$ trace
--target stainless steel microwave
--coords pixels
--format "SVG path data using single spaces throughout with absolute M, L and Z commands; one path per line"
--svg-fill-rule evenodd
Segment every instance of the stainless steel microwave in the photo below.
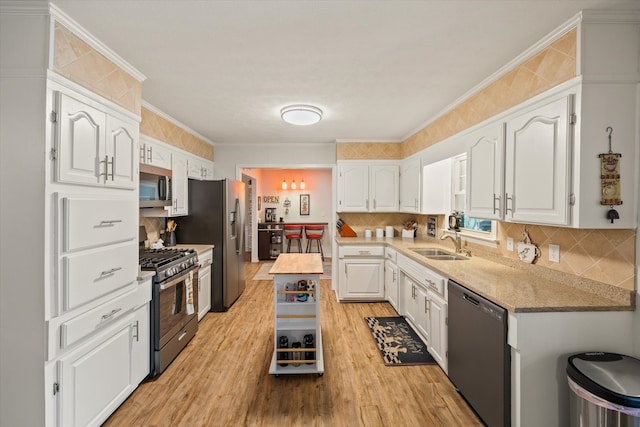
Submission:
M 145 164 L 139 164 L 140 171 L 139 180 L 139 208 L 145 208 L 169 206 L 172 204 L 172 195 L 171 191 L 172 183 L 172 171 L 167 169 Z

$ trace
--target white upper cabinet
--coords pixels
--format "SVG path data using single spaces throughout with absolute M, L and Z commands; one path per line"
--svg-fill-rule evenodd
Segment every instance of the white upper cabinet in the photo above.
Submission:
M 465 137 L 471 145 L 467 153 L 467 187 L 466 191 L 467 199 L 465 214 L 472 217 L 491 219 L 502 219 L 502 212 L 504 165 L 503 161 L 504 153 L 504 127 L 503 123 L 497 123 L 482 128 Z
M 370 181 L 369 191 L 370 203 L 370 211 L 377 212 L 397 212 L 399 207 L 399 167 L 396 163 L 392 165 L 373 165 L 369 167 Z
M 421 206 L 420 189 L 420 175 L 421 163 L 419 157 L 403 160 L 400 166 L 400 182 L 399 186 L 400 194 L 400 211 L 408 213 L 420 213 Z
M 573 106 L 573 97 L 563 96 L 559 98 L 528 109 L 507 120 L 506 126 L 505 175 L 505 218 L 510 221 L 559 225 L 568 225 L 570 221 L 570 209 L 569 202 L 571 163 L 570 151 L 572 134 L 572 127 L 569 122 Z
M 399 168 L 397 163 L 380 162 L 372 165 L 370 161 L 355 161 L 351 162 L 338 162 L 338 177 L 337 182 L 338 212 L 397 212 L 399 205 Z
M 187 159 L 185 156 L 178 153 L 172 153 L 172 205 L 170 216 L 182 216 L 188 214 L 188 170 Z
M 188 165 L 188 178 L 194 179 L 205 180 L 213 180 L 213 162 L 211 162 L 202 158 L 194 156 L 190 156 L 187 161 Z
M 452 160 L 449 158 L 423 166 L 422 175 L 422 214 L 447 214 L 451 213 L 452 207 Z
M 171 156 L 172 152 L 169 148 L 163 146 L 150 140 L 144 136 L 141 136 L 140 149 L 140 163 L 143 163 L 163 168 L 170 170 L 172 166 L 171 162 L 172 160 Z
M 57 148 L 53 155 L 57 162 L 57 182 L 131 189 L 135 189 L 137 184 L 137 162 L 136 157 L 137 149 L 138 127 L 135 123 L 127 121 L 105 112 L 98 103 L 92 102 L 80 95 L 73 95 L 69 93 L 55 92 L 57 103 L 55 107 L 56 119 L 59 123 L 57 139 Z

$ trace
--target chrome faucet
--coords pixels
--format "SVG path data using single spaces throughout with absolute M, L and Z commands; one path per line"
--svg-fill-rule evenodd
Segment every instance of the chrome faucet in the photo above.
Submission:
M 443 234 L 440 238 L 440 240 L 444 240 L 448 238 L 452 240 L 454 243 L 455 247 L 455 251 L 456 253 L 460 253 L 462 252 L 461 245 L 461 238 L 458 232 L 456 230 L 455 234 L 455 238 L 449 235 L 447 235 Z

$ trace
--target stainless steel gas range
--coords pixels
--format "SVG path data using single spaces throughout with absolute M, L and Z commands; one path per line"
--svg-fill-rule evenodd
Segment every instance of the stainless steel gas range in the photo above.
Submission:
M 142 270 L 154 271 L 151 307 L 151 364 L 150 375 L 155 376 L 163 372 L 193 337 L 196 333 L 198 325 L 197 316 L 198 311 L 197 300 L 197 272 L 200 267 L 198 263 L 197 253 L 191 249 L 166 249 L 142 250 L 140 254 L 140 266 Z

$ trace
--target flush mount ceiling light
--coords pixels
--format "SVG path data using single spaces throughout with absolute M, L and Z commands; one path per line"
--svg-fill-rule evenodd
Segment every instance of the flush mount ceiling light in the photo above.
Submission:
M 305 105 L 300 104 L 296 105 L 292 105 L 282 108 L 281 112 L 281 118 L 288 123 L 302 126 L 314 124 L 320 121 L 322 118 L 323 113 L 321 109 L 310 105 Z

